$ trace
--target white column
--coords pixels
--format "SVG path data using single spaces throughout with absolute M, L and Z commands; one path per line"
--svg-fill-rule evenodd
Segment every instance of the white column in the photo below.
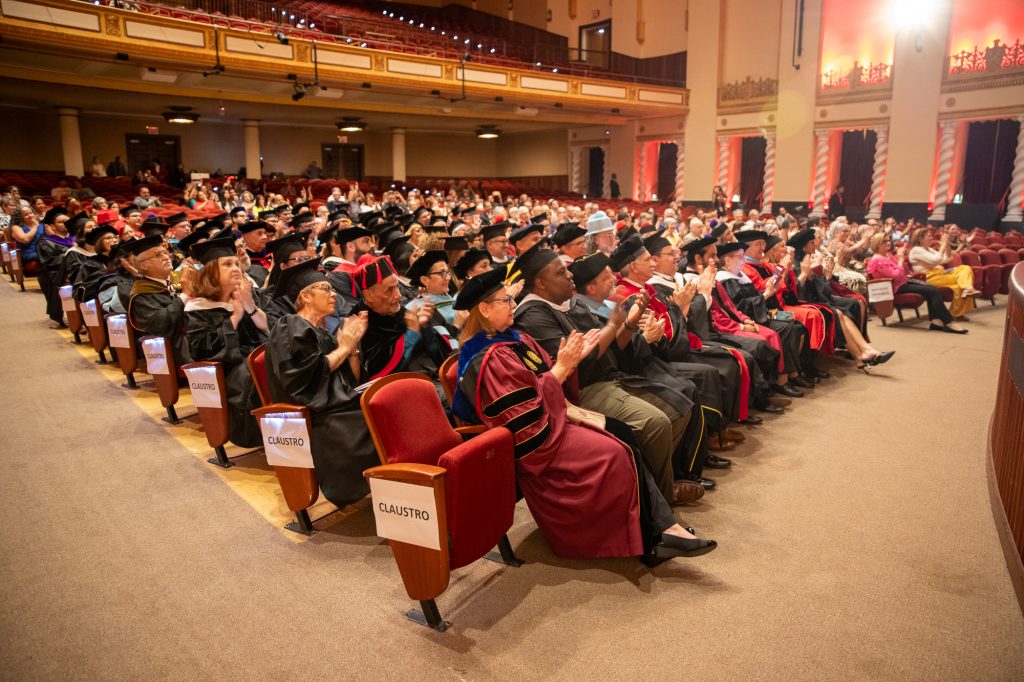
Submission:
M 603 176 L 602 191 L 601 197 L 610 198 L 610 175 L 611 171 L 610 156 L 610 144 L 600 145 L 603 153 L 602 178 Z
M 392 179 L 397 182 L 402 182 L 406 180 L 406 161 L 405 128 L 392 128 Z
M 1004 223 L 1020 223 L 1024 217 L 1024 183 L 1024 114 L 1016 118 L 1020 124 L 1020 129 L 1018 137 L 1010 187 L 1007 197 L 1007 212 L 1002 221 Z
M 928 221 L 943 222 L 945 217 L 953 165 L 955 141 L 955 134 L 957 125 L 957 121 L 947 120 L 940 122 L 941 133 L 939 155 L 937 164 L 936 183 L 933 209 Z
M 259 129 L 259 121 L 251 119 L 242 119 L 243 126 L 246 174 L 248 179 L 258 179 L 262 176 Z
M 764 135 L 766 141 L 764 175 L 761 210 L 771 214 L 775 188 L 776 160 L 776 144 L 775 133 L 771 132 L 765 132 Z
M 74 108 L 60 107 L 58 110 L 65 174 L 80 177 L 84 175 L 84 166 L 78 118 L 79 110 Z
M 647 142 L 637 142 L 636 159 L 637 168 L 633 196 L 634 201 L 646 201 L 646 160 Z
M 875 128 L 876 137 L 869 208 L 866 215 L 866 219 L 880 219 L 883 200 L 888 154 L 888 133 L 889 129 L 886 124 Z
M 677 151 L 677 155 L 675 168 L 674 197 L 675 201 L 682 203 L 684 191 L 684 163 L 685 141 L 685 136 L 681 135 L 676 141 Z
M 808 217 L 820 217 L 825 215 L 827 207 L 826 182 L 829 160 L 829 138 L 831 130 L 815 130 L 816 145 L 814 175 L 812 197 L 814 207 Z
M 571 166 L 570 191 L 579 194 L 583 194 L 582 177 L 582 164 L 583 148 L 579 146 L 574 146 L 570 148 L 571 158 Z
M 728 136 L 718 136 L 718 159 L 716 184 L 720 187 L 728 194 L 730 189 L 726 187 L 728 179 L 729 153 L 729 140 Z

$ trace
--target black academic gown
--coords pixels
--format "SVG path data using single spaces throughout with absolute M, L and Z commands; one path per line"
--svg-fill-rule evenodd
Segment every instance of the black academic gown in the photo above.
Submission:
M 193 299 L 185 311 L 189 349 L 193 361 L 214 361 L 222 363 L 228 395 L 229 441 L 243 447 L 257 447 L 263 443 L 257 420 L 249 413 L 262 405 L 245 361 L 248 355 L 259 345 L 266 341 L 266 335 L 256 327 L 248 315 L 243 315 L 237 329 L 231 324 L 231 312 L 221 304 L 208 302 L 204 299 Z
M 58 273 L 57 284 L 58 288 L 65 283 L 76 285 L 80 284 L 93 277 L 97 278 L 105 272 L 105 262 L 97 254 L 88 252 L 77 246 L 69 249 L 65 252 L 61 267 Z
M 62 261 L 69 248 L 47 238 L 39 239 L 37 250 L 40 267 L 38 278 L 40 287 L 46 300 L 46 313 L 53 321 L 63 325 L 63 314 L 59 292 L 59 288 L 63 283 L 60 279 Z
M 186 334 L 184 303 L 180 295 L 171 292 L 166 284 L 147 278 L 136 279 L 129 296 L 128 317 L 132 325 L 143 336 L 155 336 L 167 338 L 172 348 L 175 363 L 179 367 L 192 361 Z
M 267 280 L 270 270 L 267 266 L 267 256 L 266 252 L 259 254 L 247 250 L 250 260 L 250 266 L 246 273 L 256 282 L 257 286 L 262 287 Z
M 127 311 L 135 278 L 128 273 L 119 269 L 114 272 L 109 273 L 100 278 L 97 287 L 97 300 L 99 299 L 99 295 L 111 288 L 116 288 L 116 296 L 122 307 Z
M 311 448 L 317 479 L 325 497 L 340 507 L 364 497 L 370 490 L 361 472 L 380 463 L 360 406 L 360 396 L 353 388 L 359 383 L 352 374 L 347 359 L 332 373 L 326 356 L 337 348 L 337 341 L 333 335 L 295 314 L 283 316 L 272 329 L 267 346 L 266 367 L 271 400 L 305 406 L 310 409 L 312 423 Z
M 769 315 L 767 304 L 762 294 L 745 275 L 737 276 L 725 271 L 719 271 L 719 280 L 738 309 L 758 324 L 774 330 L 779 336 L 783 351 L 784 371 L 790 373 L 799 371 L 801 367 L 800 361 L 801 349 L 807 344 L 807 330 L 798 321 L 775 319 Z

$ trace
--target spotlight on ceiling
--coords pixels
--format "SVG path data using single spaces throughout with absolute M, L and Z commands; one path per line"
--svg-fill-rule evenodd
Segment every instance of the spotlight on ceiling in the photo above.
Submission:
M 337 125 L 340 132 L 360 132 L 366 130 L 367 124 L 357 117 L 344 117 Z
M 170 123 L 181 124 L 190 124 L 194 123 L 198 120 L 199 115 L 192 112 L 192 107 L 171 106 L 169 111 L 162 113 L 165 120 Z
M 494 139 L 499 137 L 502 131 L 493 125 L 482 125 L 475 130 L 478 139 Z
M 274 34 L 274 36 L 280 44 L 285 45 L 289 45 L 289 40 L 283 31 L 279 31 Z

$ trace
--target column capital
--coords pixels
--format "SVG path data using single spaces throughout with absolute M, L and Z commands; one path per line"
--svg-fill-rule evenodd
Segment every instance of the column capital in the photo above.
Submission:
M 760 129 L 759 134 L 767 140 L 774 140 L 776 135 L 775 131 L 770 131 L 766 129 Z
M 721 144 L 725 144 L 729 141 L 729 136 L 727 135 L 718 135 L 717 137 L 717 141 Z
M 874 127 L 873 129 L 876 135 L 883 135 L 883 134 L 887 135 L 889 131 L 889 124 L 881 124 Z
M 818 139 L 820 141 L 827 138 L 833 131 L 830 129 L 815 129 L 815 135 Z
M 403 127 L 392 127 L 391 130 L 393 134 L 404 134 L 407 130 Z

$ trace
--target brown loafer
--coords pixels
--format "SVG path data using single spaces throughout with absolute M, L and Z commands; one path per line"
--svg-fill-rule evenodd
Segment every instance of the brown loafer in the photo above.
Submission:
M 722 435 L 728 440 L 738 443 L 745 442 L 746 438 L 744 433 L 739 430 L 732 428 L 725 428 Z
M 716 452 L 725 451 L 730 451 L 736 448 L 736 444 L 734 441 L 722 439 L 716 434 L 710 436 L 709 445 L 709 449 Z
M 694 481 L 684 480 L 674 481 L 673 488 L 673 499 L 669 502 L 674 506 L 684 505 L 695 501 L 704 496 L 704 488 L 698 483 Z
M 789 398 L 774 396 L 770 398 L 770 403 L 774 406 L 783 408 L 788 407 L 792 404 L 792 400 Z

